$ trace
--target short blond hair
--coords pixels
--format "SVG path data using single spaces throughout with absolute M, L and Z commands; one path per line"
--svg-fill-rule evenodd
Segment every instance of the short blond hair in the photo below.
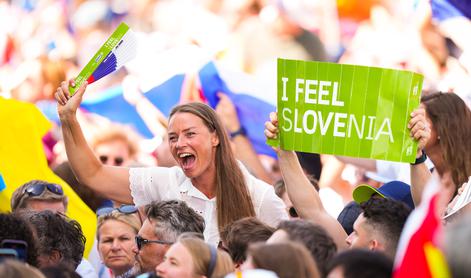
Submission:
M 137 136 L 133 136 L 134 132 L 129 128 L 125 126 L 111 125 L 105 129 L 100 131 L 100 132 L 95 134 L 91 140 L 91 146 L 93 150 L 98 146 L 102 144 L 114 141 L 120 141 L 124 142 L 127 146 L 129 152 L 129 156 L 132 158 L 137 154 L 138 150 L 137 138 L 132 138 Z
M 100 238 L 100 229 L 107 221 L 112 220 L 116 221 L 121 222 L 130 226 L 136 234 L 137 234 L 141 226 L 141 223 L 137 215 L 135 215 L 139 212 L 128 214 L 122 213 L 117 210 L 115 210 L 110 213 L 105 214 L 98 217 L 97 224 L 97 240 L 101 239 Z

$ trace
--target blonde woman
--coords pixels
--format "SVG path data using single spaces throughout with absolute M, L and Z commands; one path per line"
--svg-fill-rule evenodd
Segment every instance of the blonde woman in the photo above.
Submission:
M 135 247 L 135 238 L 141 226 L 141 222 L 139 217 L 137 207 L 126 205 L 116 209 L 108 208 L 97 211 L 98 218 L 97 227 L 97 238 L 98 244 L 97 246 L 99 254 L 105 266 L 109 268 L 113 277 L 129 277 L 136 262 L 133 250 Z
M 163 262 L 156 267 L 156 274 L 163 278 L 193 278 L 198 277 L 215 278 L 222 277 L 234 271 L 234 265 L 229 255 L 225 252 L 217 249 L 198 238 L 186 237 L 180 237 L 178 241 L 170 247 L 165 256 Z

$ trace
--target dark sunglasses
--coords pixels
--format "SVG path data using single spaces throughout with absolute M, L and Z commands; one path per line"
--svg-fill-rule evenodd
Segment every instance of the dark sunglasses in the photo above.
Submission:
M 26 188 L 24 192 L 30 196 L 40 196 L 46 189 L 53 193 L 57 195 L 63 196 L 64 194 L 62 189 L 63 188 L 58 185 L 54 184 L 47 183 L 49 184 L 36 184 L 32 185 L 27 188 Z
M 121 166 L 123 164 L 124 160 L 122 157 L 115 157 L 114 160 L 114 165 L 117 166 Z M 108 162 L 109 157 L 105 155 L 100 155 L 99 157 L 100 161 L 104 164 Z
M 100 216 L 112 213 L 112 212 L 117 210 L 119 212 L 125 214 L 129 214 L 136 213 L 138 210 L 138 208 L 132 205 L 121 205 L 121 206 L 117 208 L 109 207 L 105 207 L 101 208 L 96 211 L 97 216 Z
M 297 218 L 299 217 L 297 212 L 295 208 L 294 207 L 290 207 L 288 211 L 289 215 L 293 218 Z
M 136 235 L 135 238 L 136 243 L 138 250 L 141 250 L 142 246 L 149 243 L 154 243 L 166 245 L 171 245 L 175 242 L 164 241 L 160 240 L 151 240 L 145 239 L 138 235 Z

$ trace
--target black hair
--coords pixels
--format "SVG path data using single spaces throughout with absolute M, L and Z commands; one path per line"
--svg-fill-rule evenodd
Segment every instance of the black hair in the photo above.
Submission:
M 48 278 L 81 278 L 81 276 L 69 265 L 63 263 L 59 263 L 59 264 L 53 266 L 49 266 L 42 268 L 41 267 L 41 272 Z
M 392 260 L 382 253 L 363 249 L 352 249 L 345 251 L 338 254 L 333 258 L 327 267 L 327 275 L 336 268 L 341 268 L 344 278 L 388 278 L 392 276 L 393 264 Z
M 402 230 L 411 211 L 409 207 L 402 202 L 386 198 L 370 198 L 368 201 L 364 202 L 360 205 L 362 209 L 363 216 L 365 217 L 367 223 L 375 230 L 379 231 L 383 236 L 386 241 L 385 244 L 385 251 L 391 255 L 395 254 L 397 246 Z
M 30 211 L 24 212 L 22 216 L 32 224 L 37 236 L 39 254 L 48 255 L 52 254 L 53 251 L 58 251 L 61 255 L 61 262 L 68 264 L 75 269 L 80 263 L 83 257 L 85 242 L 86 240 L 80 225 L 77 221 L 69 219 L 65 215 L 47 210 L 46 211 L 36 212 Z
M 38 266 L 37 257 L 38 255 L 36 242 L 35 242 L 32 228 L 27 221 L 15 214 L 10 214 L 0 213 L 0 242 L 7 239 L 14 240 L 22 240 L 27 243 L 27 247 L 26 262 L 33 266 Z

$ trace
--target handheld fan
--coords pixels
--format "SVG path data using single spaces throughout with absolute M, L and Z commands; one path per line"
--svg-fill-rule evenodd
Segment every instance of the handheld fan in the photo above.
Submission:
M 75 80 L 75 87 L 70 87 L 69 90 L 72 96 L 80 87 L 86 81 L 90 84 L 115 71 L 122 67 L 127 62 L 134 58 L 137 53 L 137 39 L 135 33 L 125 23 L 121 23 L 88 63 L 79 74 Z

